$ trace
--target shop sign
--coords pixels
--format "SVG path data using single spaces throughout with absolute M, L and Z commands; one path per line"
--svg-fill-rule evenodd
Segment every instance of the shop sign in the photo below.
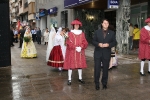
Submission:
M 64 0 L 64 6 L 65 8 L 69 8 L 80 5 L 93 1 L 91 0 Z
M 57 7 L 52 7 L 54 8 L 48 9 L 48 14 L 53 14 L 57 13 L 58 9 Z
M 39 12 L 37 12 L 35 18 L 36 20 L 40 20 L 39 16 Z
M 39 9 L 39 17 L 42 17 L 47 15 L 47 10 L 45 9 Z
M 119 0 L 108 0 L 108 9 L 118 9 L 119 5 Z

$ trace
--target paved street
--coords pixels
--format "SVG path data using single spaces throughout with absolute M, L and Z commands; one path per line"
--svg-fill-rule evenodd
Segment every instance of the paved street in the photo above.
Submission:
M 93 47 L 91 46 L 90 45 L 86 51 L 88 68 L 84 70 L 83 71 L 83 79 L 85 80 L 86 84 L 82 85 L 83 84 L 78 83 L 78 75 L 77 70 L 73 71 L 72 80 L 72 85 L 70 86 L 67 85 L 67 71 L 60 72 L 59 73 L 57 69 L 47 66 L 47 65 L 45 61 L 46 57 L 46 46 L 42 44 L 43 45 L 37 45 L 39 44 L 35 43 L 37 50 L 38 54 L 38 58 L 32 59 L 24 59 L 20 58 L 20 54 L 21 50 L 22 49 L 18 48 L 18 44 L 15 43 L 15 47 L 11 47 L 12 62 L 12 66 L 10 67 L 4 68 L 0 68 L 0 100 L 149 100 L 150 96 L 149 94 L 150 92 L 150 75 L 148 75 L 147 71 L 148 67 L 147 63 L 145 66 L 145 70 L 146 76 L 142 77 L 139 73 L 140 65 L 138 58 L 137 60 L 137 55 L 119 55 L 119 66 L 109 71 L 108 89 L 106 90 L 102 90 L 102 86 L 101 86 L 99 91 L 96 91 L 95 88 L 93 76 L 94 71 L 93 68 L 94 63 L 93 58 Z

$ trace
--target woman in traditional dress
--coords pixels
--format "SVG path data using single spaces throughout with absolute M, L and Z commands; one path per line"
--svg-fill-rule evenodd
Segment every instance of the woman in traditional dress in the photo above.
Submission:
M 145 60 L 148 60 L 148 74 L 150 74 L 150 16 L 145 20 L 145 24 L 146 23 L 148 24 L 142 28 L 140 34 L 139 49 L 139 58 L 141 61 L 141 65 L 140 74 L 141 76 L 145 76 L 144 71 L 144 66 Z
M 51 51 L 54 45 L 54 38 L 56 34 L 56 31 L 54 27 L 53 26 L 52 24 L 51 29 L 49 36 L 47 49 L 46 54 L 46 62 L 48 62 L 50 54 Z
M 46 28 L 46 31 L 44 33 L 44 39 L 45 45 L 48 45 L 49 33 L 48 28 Z
M 54 46 L 52 50 L 51 51 L 49 59 L 47 63 L 47 65 L 58 68 L 60 72 L 62 70 L 64 62 L 65 57 L 65 53 L 66 49 L 65 42 L 66 31 L 68 31 L 64 28 L 59 28 L 57 34 L 55 35 L 54 42 Z
M 82 25 L 82 23 L 77 19 L 73 21 L 72 21 L 71 25 L 73 26 L 73 30 L 70 30 L 72 31 L 68 33 L 68 38 L 66 42 L 66 47 L 67 45 L 65 60 L 63 69 L 69 70 L 68 71 L 68 83 L 66 84 L 71 85 L 71 81 L 72 71 L 73 70 L 77 69 L 78 71 L 79 79 L 78 81 L 83 84 L 85 83 L 82 79 L 82 70 L 83 68 L 87 68 L 86 60 L 85 55 L 85 49 L 87 48 L 88 44 L 87 39 L 86 41 L 85 35 L 80 28 Z
M 21 57 L 24 58 L 33 58 L 37 57 L 37 52 L 34 44 L 32 40 L 32 35 L 29 27 L 28 26 L 24 35 L 24 39 L 21 52 Z M 27 42 L 27 40 L 28 40 L 28 41 Z

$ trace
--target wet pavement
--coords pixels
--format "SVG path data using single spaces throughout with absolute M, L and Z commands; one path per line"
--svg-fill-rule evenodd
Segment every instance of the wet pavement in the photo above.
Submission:
M 139 75 L 140 65 L 138 58 L 137 60 L 137 55 L 118 55 L 119 63 L 118 67 L 111 70 L 109 72 L 108 89 L 106 90 L 102 90 L 102 86 L 101 86 L 99 91 L 95 90 L 95 88 L 93 76 L 94 71 L 93 68 L 94 63 L 92 55 L 93 55 L 93 47 L 91 46 L 90 45 L 86 51 L 88 68 L 84 70 L 83 71 L 83 79 L 85 80 L 86 84 L 82 84 L 78 83 L 78 74 L 77 70 L 73 70 L 72 81 L 72 85 L 70 86 L 67 85 L 67 71 L 60 72 L 56 69 L 48 66 L 47 65 L 45 61 L 46 57 L 45 58 L 46 52 L 46 48 L 45 44 L 39 45 L 35 43 L 38 53 L 38 58 L 32 59 L 24 59 L 20 58 L 20 54 L 21 50 L 22 49 L 18 48 L 18 44 L 14 44 L 16 46 L 11 48 L 12 54 L 12 66 L 4 68 L 0 68 L 0 100 L 149 100 L 150 96 L 150 76 L 147 72 L 148 66 L 149 65 L 145 64 L 145 70 L 146 76 L 143 77 Z

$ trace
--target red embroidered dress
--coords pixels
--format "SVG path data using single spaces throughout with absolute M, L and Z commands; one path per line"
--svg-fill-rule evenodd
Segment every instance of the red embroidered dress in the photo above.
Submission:
M 139 48 L 139 59 L 150 59 L 150 27 L 149 26 L 145 26 L 145 27 L 141 29 L 140 39 Z
M 65 58 L 64 65 L 63 69 L 72 69 L 85 68 L 87 67 L 85 55 L 85 49 L 87 48 L 88 44 L 88 43 L 83 32 L 80 30 L 72 30 L 72 31 L 68 33 L 69 38 L 67 39 L 66 44 L 67 45 L 66 54 Z M 79 47 L 80 45 L 81 49 L 82 47 L 81 52 L 77 52 L 76 49 L 76 47 Z M 79 34 L 75 34 L 75 32 L 79 32 L 77 33 L 82 32 Z

